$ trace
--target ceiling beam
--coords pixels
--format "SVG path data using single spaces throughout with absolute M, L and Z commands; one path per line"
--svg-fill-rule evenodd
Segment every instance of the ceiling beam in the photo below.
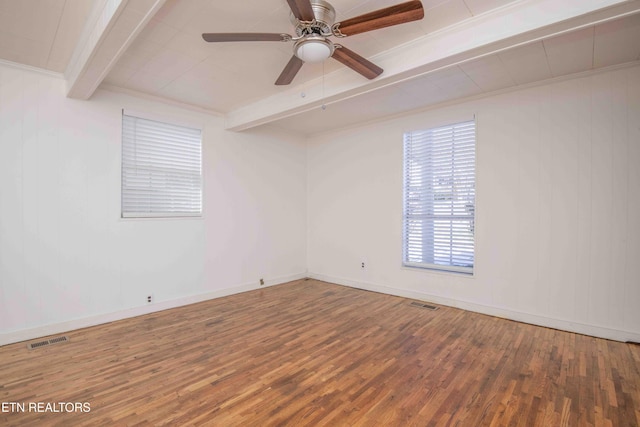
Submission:
M 240 131 L 306 112 L 321 105 L 340 101 L 430 73 L 436 70 L 545 38 L 627 15 L 640 12 L 640 0 L 595 0 L 591 1 L 577 0 L 522 0 L 420 38 L 392 50 L 381 53 L 369 59 L 384 69 L 384 74 L 372 81 L 368 81 L 349 70 L 341 69 L 302 86 L 293 86 L 277 94 L 231 111 L 225 118 L 226 129 Z
M 82 99 L 89 99 L 99 85 L 129 46 L 144 28 L 166 0 L 152 0 L 148 1 L 132 0 L 94 0 L 93 7 L 65 73 L 65 77 L 67 81 L 67 97 Z

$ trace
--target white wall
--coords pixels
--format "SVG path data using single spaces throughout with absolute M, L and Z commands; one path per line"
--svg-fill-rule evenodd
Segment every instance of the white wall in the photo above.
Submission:
M 296 136 L 270 129 L 239 134 L 224 131 L 221 118 L 121 94 L 98 91 L 89 102 L 65 98 L 65 80 L 0 65 L 0 344 L 22 340 L 258 287 L 259 277 L 269 285 L 306 276 L 306 147 Z M 204 218 L 195 219 L 120 220 L 120 164 L 121 110 L 125 108 L 203 127 L 204 167 Z M 145 296 L 153 295 L 155 302 L 148 306 Z
M 258 287 L 260 276 L 270 285 L 305 276 L 307 266 L 311 276 L 357 287 L 423 299 L 525 321 L 617 339 L 640 341 L 640 280 L 634 271 L 640 252 L 640 66 L 484 98 L 311 138 L 306 146 L 297 136 L 273 129 L 237 133 L 225 132 L 220 118 L 130 96 L 100 91 L 88 102 L 65 98 L 64 80 L 0 65 L 0 344 L 27 339 Z M 475 276 L 401 268 L 402 133 L 467 118 L 474 113 L 478 118 L 477 251 Z M 204 127 L 205 213 L 202 219 L 120 220 L 120 124 L 122 107 Z M 148 306 L 144 300 L 151 293 L 156 301 Z
M 333 282 L 427 300 L 524 321 L 616 339 L 640 341 L 640 279 L 635 269 L 640 259 L 640 67 L 636 66 L 488 97 L 311 138 L 308 151 L 308 268 L 311 276 Z M 475 114 L 477 119 L 477 222 L 475 275 L 469 276 L 401 267 L 402 189 L 402 132 L 464 120 Z

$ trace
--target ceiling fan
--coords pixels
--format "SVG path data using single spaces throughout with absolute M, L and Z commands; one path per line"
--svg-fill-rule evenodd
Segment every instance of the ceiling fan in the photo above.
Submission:
M 294 42 L 292 57 L 276 81 L 276 85 L 289 85 L 305 62 L 320 62 L 331 57 L 369 79 L 373 79 L 383 72 L 381 68 L 340 44 L 335 43 L 328 38 L 334 36 L 340 38 L 422 19 L 424 15 L 423 6 L 419 0 L 413 0 L 371 12 L 340 22 L 335 23 L 335 10 L 331 4 L 324 0 L 287 0 L 291 10 L 291 21 L 295 27 L 295 35 L 272 33 L 205 33 L 201 35 L 206 42 L 276 41 Z

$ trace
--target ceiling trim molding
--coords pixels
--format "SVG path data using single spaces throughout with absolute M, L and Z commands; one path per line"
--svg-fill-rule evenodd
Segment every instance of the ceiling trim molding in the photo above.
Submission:
M 224 117 L 224 115 L 214 110 L 208 109 L 191 104 L 185 103 L 168 98 L 149 94 L 131 89 L 109 84 L 104 83 L 99 86 L 97 90 L 103 90 L 114 93 L 118 93 L 143 99 L 186 109 L 192 111 L 206 114 L 220 118 Z
M 34 73 L 42 75 L 59 79 L 64 79 L 64 74 L 56 72 L 37 67 L 32 66 L 14 62 L 2 59 L 0 59 L 0 66 L 3 66 L 20 70 Z
M 240 131 L 306 112 L 323 104 L 335 103 L 362 94 L 383 88 L 457 64 L 582 27 L 640 12 L 640 0 L 604 0 L 594 1 L 574 0 L 563 2 L 555 0 L 524 0 L 469 19 L 461 23 L 417 39 L 399 47 L 375 56 L 371 59 L 386 70 L 378 79 L 369 82 L 343 68 L 326 76 L 304 84 L 305 97 L 301 96 L 301 86 L 291 87 L 280 93 L 234 110 L 228 113 L 224 121 L 227 130 Z
M 96 2 L 81 36 L 65 73 L 67 80 L 67 97 L 88 100 L 123 54 L 160 8 L 167 0 L 158 0 L 148 3 L 133 0 L 101 0 Z

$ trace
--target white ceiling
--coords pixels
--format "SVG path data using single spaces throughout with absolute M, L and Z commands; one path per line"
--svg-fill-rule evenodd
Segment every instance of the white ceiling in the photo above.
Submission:
M 338 128 L 444 102 L 537 82 L 552 78 L 640 60 L 640 13 L 631 16 L 534 42 L 452 66 L 382 89 L 365 96 L 352 98 L 324 108 L 315 108 L 303 115 L 287 117 L 276 122 L 279 126 L 307 134 L 325 131 L 322 123 L 331 122 L 333 127 Z
M 280 87 L 273 84 L 292 54 L 292 43 L 275 42 L 205 43 L 200 36 L 204 32 L 258 32 L 293 33 L 286 0 L 235 1 L 229 0 L 0 0 L 0 59 L 63 73 L 70 82 L 70 96 L 76 96 L 73 88 L 82 86 L 87 98 L 99 84 L 112 89 L 140 92 L 225 115 L 229 129 L 239 130 L 270 123 L 305 134 L 309 134 L 371 120 L 443 102 L 571 74 L 640 60 L 640 0 L 421 0 L 426 12 L 423 20 L 341 39 L 340 43 L 386 69 L 384 74 L 371 82 L 331 58 L 323 64 L 305 64 L 290 86 Z M 339 21 L 401 2 L 397 0 L 332 0 Z
M 65 70 L 92 5 L 91 1 L 83 0 L 0 0 L 0 59 L 57 72 L 61 72 Z
M 290 10 L 285 0 L 264 0 L 252 2 L 209 0 L 168 0 L 104 81 L 109 84 L 181 100 L 224 113 L 262 98 L 282 92 L 286 89 L 273 84 L 292 55 L 292 44 L 277 42 L 205 43 L 200 36 L 205 32 L 255 32 L 294 33 L 289 14 Z M 485 11 L 515 1 L 509 0 L 423 0 L 426 19 L 355 36 L 340 42 L 366 58 Z M 403 0 L 331 0 L 337 15 L 337 21 L 396 4 Z M 344 67 L 334 59 L 321 64 L 305 64 L 293 83 L 299 85 Z

